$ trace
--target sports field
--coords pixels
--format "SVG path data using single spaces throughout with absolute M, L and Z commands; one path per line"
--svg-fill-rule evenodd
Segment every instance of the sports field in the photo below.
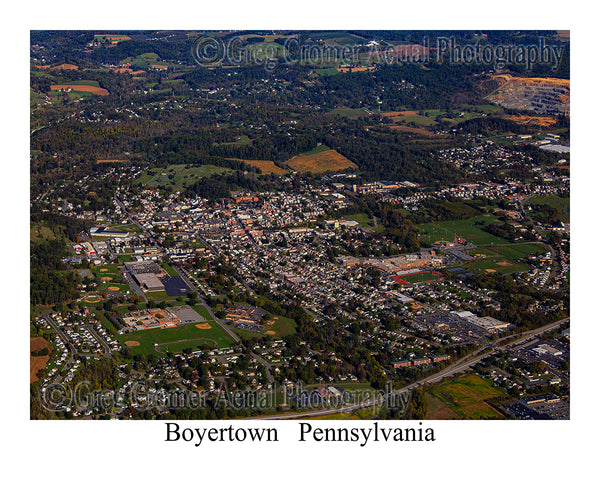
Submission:
M 331 172 L 349 169 L 349 168 L 356 169 L 357 165 L 336 151 L 325 146 L 320 146 L 310 151 L 293 157 L 286 162 L 287 166 L 301 173 L 305 173 L 310 172 L 318 174 L 327 172 Z
M 133 353 L 154 354 L 158 353 L 154 344 L 157 344 L 161 351 L 181 352 L 184 348 L 191 348 L 196 349 L 199 345 L 208 346 L 214 348 L 223 348 L 231 346 L 234 343 L 230 336 L 213 320 L 209 319 L 207 322 L 211 329 L 197 328 L 195 323 L 171 328 L 161 329 L 157 328 L 135 332 L 124 335 L 117 336 L 118 341 L 124 345 L 128 341 L 134 341 L 139 343 L 139 346 L 130 346 Z
M 425 395 L 428 406 L 427 418 L 457 418 L 453 416 L 463 419 L 500 419 L 505 417 L 485 401 L 493 398 L 503 396 L 503 391 L 495 387 L 488 381 L 476 375 L 472 374 L 457 378 L 431 388 Z M 444 417 L 443 412 L 449 416 Z M 454 414 L 449 414 L 448 409 Z
M 243 339 L 260 338 L 265 336 L 272 337 L 283 337 L 295 333 L 297 325 L 293 319 L 276 315 L 273 316 L 271 321 L 268 321 L 263 331 L 261 332 L 255 332 L 247 330 L 234 328 L 233 329 L 238 336 Z
M 392 277 L 395 281 L 401 283 L 417 283 L 438 280 L 443 279 L 444 275 L 438 272 L 432 271 L 426 271 L 405 275 L 400 275 Z
M 480 215 L 473 218 L 465 220 L 434 222 L 418 225 L 421 235 L 426 237 L 432 243 L 439 240 L 452 241 L 455 235 L 464 239 L 476 245 L 484 245 L 493 243 L 502 244 L 508 242 L 504 239 L 500 238 L 482 230 L 485 225 L 496 222 L 497 217 L 493 216 Z
M 525 258 L 531 255 L 538 255 L 546 253 L 549 250 L 542 244 L 524 244 L 526 243 L 503 246 L 497 246 L 479 247 L 468 252 L 471 255 L 484 255 L 486 256 L 473 261 L 466 269 L 475 273 L 496 273 L 506 274 L 528 270 L 530 268 Z

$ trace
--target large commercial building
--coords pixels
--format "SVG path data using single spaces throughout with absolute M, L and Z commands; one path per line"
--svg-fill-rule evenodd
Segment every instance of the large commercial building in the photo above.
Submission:
M 166 289 L 159 277 L 165 276 L 165 272 L 155 263 L 151 261 L 141 261 L 137 262 L 128 262 L 124 264 L 127 270 L 138 284 L 147 291 L 162 291 Z

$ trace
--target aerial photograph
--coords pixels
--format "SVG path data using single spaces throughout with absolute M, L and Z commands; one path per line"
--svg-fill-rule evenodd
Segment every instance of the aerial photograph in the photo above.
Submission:
M 570 30 L 29 30 L 29 269 L 29 420 L 158 420 L 167 425 L 167 440 L 183 436 L 176 421 L 197 420 L 300 420 L 366 420 L 377 429 L 390 419 L 403 440 L 426 441 L 428 420 L 465 420 L 570 420 Z M 303 423 L 301 435 L 317 439 L 315 425 Z

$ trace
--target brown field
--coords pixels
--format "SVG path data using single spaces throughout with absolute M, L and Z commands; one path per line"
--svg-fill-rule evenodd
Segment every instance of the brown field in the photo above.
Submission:
M 507 119 L 523 125 L 535 125 L 547 127 L 545 126 L 551 126 L 557 123 L 558 119 L 553 117 L 545 117 L 525 116 L 521 116 L 514 115 L 507 117 Z
M 206 323 L 199 323 L 194 326 L 199 329 L 203 329 L 208 330 L 206 329 L 210 329 L 213 327 L 210 324 Z
M 106 163 L 125 163 L 129 161 L 126 159 L 102 159 L 96 161 L 97 164 Z
M 423 135 L 429 137 L 433 137 L 437 135 L 433 132 L 422 128 L 411 127 L 399 125 L 387 125 L 389 129 L 408 132 Z
M 486 269 L 484 270 L 488 273 L 494 273 L 497 271 L 494 269 Z
M 74 91 L 79 91 L 88 92 L 99 95 L 104 96 L 109 95 L 108 90 L 98 87 L 86 85 L 52 85 L 50 89 L 54 91 L 61 90 L 66 90 L 70 89 Z
M 127 73 L 131 75 L 137 75 L 145 73 L 145 71 L 143 70 L 137 70 L 135 71 L 130 68 L 122 67 L 118 68 L 115 68 L 113 71 L 116 73 Z
M 230 158 L 233 160 L 240 161 L 246 163 L 255 167 L 259 168 L 263 174 L 268 174 L 273 173 L 279 175 L 287 173 L 287 171 L 277 166 L 273 161 L 261 160 L 250 160 L 235 158 Z
M 108 41 L 116 40 L 120 40 L 131 39 L 130 37 L 126 35 L 112 34 L 102 34 L 100 33 L 93 36 L 98 37 L 105 37 L 103 38 L 110 40 Z
M 296 155 L 286 162 L 289 167 L 301 173 L 311 172 L 319 174 L 331 171 L 335 171 L 344 170 L 350 168 L 358 168 L 358 166 L 348 159 L 334 150 L 329 150 L 309 155 Z
M 408 116 L 414 116 L 418 115 L 418 111 L 395 111 L 393 112 L 389 112 L 381 113 L 381 116 L 387 117 Z
M 459 419 L 460 417 L 447 406 L 439 399 L 428 393 L 424 396 L 427 404 L 427 414 L 426 418 L 429 420 L 438 420 Z
M 75 65 L 66 63 L 64 64 L 58 65 L 53 67 L 51 66 L 39 66 L 37 67 L 41 69 L 58 70 L 78 70 L 79 67 Z
M 370 71 L 375 69 L 375 66 L 370 66 L 366 67 L 343 67 L 337 68 L 337 71 L 342 73 L 359 72 L 366 71 Z
M 49 348 L 49 344 L 47 340 L 45 338 L 41 337 L 33 337 L 35 338 L 30 338 L 30 350 L 31 352 L 35 352 L 43 349 L 44 348 Z
M 268 335 L 274 335 L 277 333 L 271 330 L 269 330 L 264 332 L 264 333 Z
M 30 355 L 30 384 L 38 380 L 38 372 L 45 367 L 50 358 L 50 355 L 42 356 L 34 356 L 36 357 Z M 47 340 L 42 337 L 37 337 L 33 338 L 30 338 L 30 352 L 36 352 L 45 348 L 49 348 L 49 350 L 52 350 Z
M 497 75 L 492 75 L 492 78 L 496 80 L 503 80 L 507 82 L 514 82 L 523 84 L 536 85 L 552 85 L 563 86 L 570 87 L 570 79 L 550 78 L 526 77 L 514 77 L 508 74 L 499 74 Z
M 138 341 L 134 341 L 130 340 L 125 342 L 126 345 L 131 347 L 136 346 L 140 346 L 140 343 Z
M 106 268 L 102 268 L 101 267 L 100 272 L 106 272 L 109 270 Z
M 512 266 L 512 264 L 506 261 L 502 261 L 500 262 L 496 262 L 497 265 L 505 267 L 508 266 Z
M 101 277 L 101 280 L 104 281 L 111 281 L 112 279 L 112 277 L 108 276 L 104 276 L 106 277 Z
M 45 367 L 51 356 L 37 356 L 39 357 L 30 356 L 30 384 L 38 380 L 38 372 Z
M 112 291 L 119 291 L 119 287 L 113 286 L 109 286 L 107 289 L 107 290 Z

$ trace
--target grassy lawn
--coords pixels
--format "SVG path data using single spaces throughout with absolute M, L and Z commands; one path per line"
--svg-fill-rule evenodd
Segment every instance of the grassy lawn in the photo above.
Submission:
M 274 331 L 276 336 L 281 337 L 295 333 L 297 326 L 296 322 L 293 319 L 281 316 L 273 316 L 274 325 L 267 325 L 265 331 Z
M 195 305 L 191 307 L 194 310 L 203 317 L 208 320 L 212 318 L 206 308 L 202 305 Z
M 166 262 L 162 262 L 164 263 L 161 263 L 161 267 L 166 271 L 168 275 L 174 277 L 179 275 L 174 269 L 174 268 L 167 263 Z
M 155 292 L 146 292 L 145 294 L 148 299 L 148 300 L 159 301 L 165 300 L 169 300 L 170 298 L 166 293 L 165 291 L 157 291 Z
M 482 245 L 494 243 L 502 244 L 507 242 L 506 240 L 495 236 L 482 230 L 484 226 L 494 222 L 497 218 L 492 215 L 488 216 L 480 215 L 470 219 L 465 220 L 434 222 L 418 225 L 421 235 L 427 236 L 427 240 L 434 242 L 440 240 L 451 241 L 455 235 L 459 236 L 476 245 Z M 476 225 L 475 222 L 483 222 L 485 225 Z
M 166 344 L 162 351 L 180 352 L 185 348 L 192 348 L 196 349 L 198 345 L 206 345 L 213 347 L 225 348 L 232 345 L 233 341 L 229 335 L 214 321 L 208 320 L 208 324 L 212 327 L 209 329 L 200 329 L 195 326 L 198 324 L 190 324 L 172 328 L 160 329 L 159 328 L 140 331 L 117 336 L 118 341 L 125 346 L 125 341 L 135 341 L 140 343 L 140 345 L 130 347 L 133 353 L 157 354 L 154 344 Z
M 488 381 L 476 375 L 471 374 L 435 386 L 426 393 L 426 397 L 435 397 L 428 399 L 428 405 L 434 405 L 436 399 L 462 419 L 495 419 L 505 418 L 502 414 L 489 405 L 486 400 L 504 395 L 503 391 L 495 387 Z
M 369 227 L 373 227 L 373 222 L 370 218 L 366 213 L 358 213 L 360 214 L 356 214 L 348 215 L 344 216 L 344 219 L 355 221 L 359 223 L 361 227 L 365 228 Z

